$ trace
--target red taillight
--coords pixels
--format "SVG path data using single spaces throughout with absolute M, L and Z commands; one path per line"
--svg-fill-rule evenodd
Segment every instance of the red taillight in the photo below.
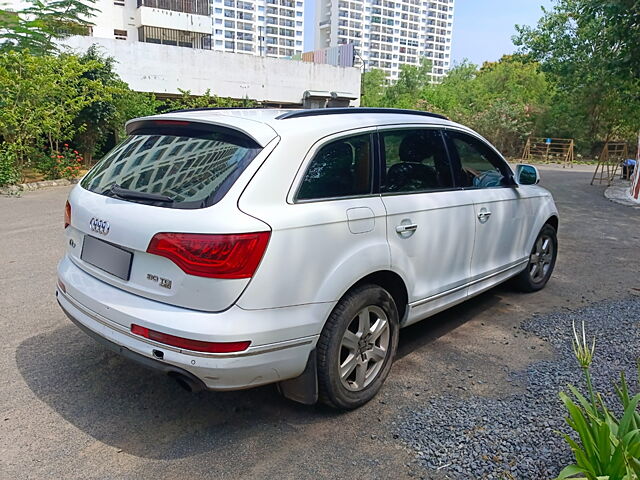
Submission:
M 67 201 L 65 206 L 64 219 L 64 228 L 66 229 L 71 223 L 71 207 L 69 202 Z
M 148 253 L 165 257 L 171 260 L 187 274 L 204 277 L 234 279 L 251 278 L 255 272 L 263 256 L 270 237 L 270 232 L 258 232 L 242 234 L 197 234 L 175 233 L 158 233 L 152 239 L 147 249 Z
M 229 342 L 209 342 L 184 338 L 158 332 L 132 323 L 131 328 L 132 333 L 157 342 L 189 350 L 210 353 L 225 353 L 240 352 L 245 350 L 250 346 L 251 341 Z

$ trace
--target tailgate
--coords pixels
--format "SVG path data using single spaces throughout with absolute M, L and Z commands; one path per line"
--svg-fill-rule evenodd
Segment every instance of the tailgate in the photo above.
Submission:
M 158 232 L 196 232 L 206 234 L 238 233 L 268 231 L 268 225 L 239 211 L 233 203 L 224 201 L 206 209 L 184 210 L 164 208 L 130 202 L 92 193 L 76 185 L 69 198 L 71 209 L 71 225 L 65 229 L 67 254 L 76 265 L 93 276 L 107 283 L 137 295 L 173 305 L 205 311 L 221 311 L 231 306 L 241 294 L 251 278 L 208 278 L 185 273 L 178 265 L 168 258 L 146 252 L 151 240 Z

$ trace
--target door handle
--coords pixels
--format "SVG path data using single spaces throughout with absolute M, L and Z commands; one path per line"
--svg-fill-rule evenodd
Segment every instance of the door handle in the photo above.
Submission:
M 409 232 L 413 232 L 417 230 L 418 226 L 417 224 L 409 224 L 405 225 L 398 225 L 396 228 L 396 232 L 399 233 Z
M 491 215 L 492 213 L 489 211 L 480 211 L 477 216 L 479 220 L 483 220 L 488 219 Z

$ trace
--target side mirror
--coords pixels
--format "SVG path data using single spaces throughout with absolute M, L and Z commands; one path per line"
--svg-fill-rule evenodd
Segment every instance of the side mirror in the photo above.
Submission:
M 540 175 L 538 170 L 535 166 L 524 164 L 520 164 L 516 166 L 515 179 L 518 184 L 523 185 L 534 185 L 540 183 Z

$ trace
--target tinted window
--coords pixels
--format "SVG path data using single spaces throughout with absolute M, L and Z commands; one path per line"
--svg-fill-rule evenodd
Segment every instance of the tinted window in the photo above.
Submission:
M 451 170 L 442 136 L 439 131 L 426 129 L 414 129 L 385 132 L 381 134 L 381 140 L 384 147 L 385 165 L 385 174 L 383 178 L 383 192 L 401 193 L 427 191 L 453 188 L 453 183 Z
M 451 140 L 451 145 L 458 157 L 460 161 L 461 170 L 457 174 L 459 183 L 462 187 L 469 188 L 487 188 L 504 186 L 508 184 L 507 179 L 508 169 L 501 158 L 487 145 L 482 141 L 464 133 L 456 132 L 448 132 L 448 136 Z
M 306 200 L 353 196 L 362 195 L 371 193 L 372 179 L 371 138 L 369 134 L 345 138 L 331 142 L 321 148 L 310 163 L 297 195 L 297 200 Z
M 210 132 L 199 132 L 193 136 L 135 134 L 130 136 L 104 157 L 87 175 L 80 184 L 86 189 L 101 194 L 109 195 L 111 186 L 115 184 L 124 189 L 145 193 L 162 195 L 171 198 L 173 202 L 165 203 L 160 206 L 179 208 L 201 208 L 219 201 L 242 171 L 261 150 L 259 146 L 248 139 L 224 133 Z

